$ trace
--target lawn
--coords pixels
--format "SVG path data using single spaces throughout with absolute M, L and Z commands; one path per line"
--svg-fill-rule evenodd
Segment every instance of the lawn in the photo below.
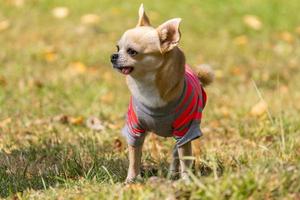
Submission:
M 167 180 L 167 171 L 174 140 L 150 136 L 146 142 L 143 158 L 144 182 L 131 185 L 123 185 L 128 165 L 126 143 L 120 134 L 129 98 L 124 76 L 113 70 L 110 63 L 110 54 L 115 51 L 115 44 L 124 31 L 137 23 L 137 11 L 141 1 L 101 0 L 1 0 L 0 5 L 0 198 L 19 199 L 154 199 L 300 199 L 300 14 L 299 0 L 201 0 L 163 0 L 143 0 L 144 6 L 153 24 L 157 26 L 169 18 L 178 17 L 183 19 L 181 26 L 182 39 L 180 44 L 190 65 L 209 64 L 215 69 L 216 81 L 206 89 L 209 98 L 201 125 L 205 136 L 193 143 L 195 156 L 195 172 L 190 174 L 192 182 L 188 184 Z M 94 130 L 85 123 L 93 117 L 101 121 L 101 130 Z

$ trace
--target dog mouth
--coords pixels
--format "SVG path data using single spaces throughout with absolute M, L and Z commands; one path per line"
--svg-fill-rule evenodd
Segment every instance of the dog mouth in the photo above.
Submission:
M 118 71 L 125 75 L 127 75 L 131 73 L 134 69 L 134 68 L 130 66 L 126 66 L 124 67 L 117 67 Z

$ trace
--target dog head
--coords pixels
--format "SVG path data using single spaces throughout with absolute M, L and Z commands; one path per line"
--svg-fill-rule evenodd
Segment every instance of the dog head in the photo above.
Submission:
M 172 50 L 172 49 L 178 45 L 180 38 L 180 34 L 179 27 L 181 19 L 179 18 L 175 18 L 167 21 L 156 28 L 151 26 L 150 21 L 145 12 L 142 4 L 139 9 L 139 19 L 136 27 L 128 30 L 123 34 L 117 45 L 117 52 L 111 55 L 111 60 L 113 67 L 122 73 L 126 75 L 137 76 L 144 74 L 150 71 L 154 71 L 161 67 L 165 61 L 165 54 Z

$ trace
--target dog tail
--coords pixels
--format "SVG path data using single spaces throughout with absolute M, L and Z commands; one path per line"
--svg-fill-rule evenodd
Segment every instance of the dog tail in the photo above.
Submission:
M 203 85 L 204 86 L 206 86 L 212 83 L 214 79 L 214 77 L 215 75 L 213 70 L 210 65 L 206 64 L 202 64 L 195 67 L 195 69 L 196 73 L 198 77 L 198 78 Z

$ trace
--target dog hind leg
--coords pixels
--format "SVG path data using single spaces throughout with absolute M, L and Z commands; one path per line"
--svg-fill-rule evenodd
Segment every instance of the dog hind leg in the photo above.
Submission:
M 168 177 L 171 179 L 178 179 L 179 177 L 179 167 L 180 163 L 179 158 L 177 145 L 175 143 L 172 154 L 172 159 L 170 165 Z

